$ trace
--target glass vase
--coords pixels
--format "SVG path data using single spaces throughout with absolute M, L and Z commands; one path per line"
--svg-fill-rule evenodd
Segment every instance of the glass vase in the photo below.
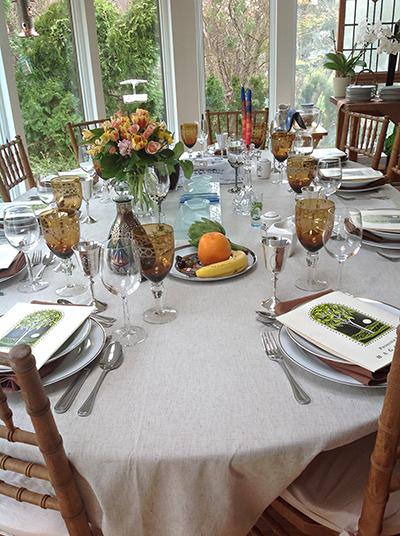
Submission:
M 151 216 L 153 213 L 153 203 L 146 191 L 144 186 L 145 178 L 146 168 L 133 170 L 126 174 L 125 179 L 129 188 L 129 193 L 133 199 L 133 204 L 135 212 L 139 217 L 144 216 Z

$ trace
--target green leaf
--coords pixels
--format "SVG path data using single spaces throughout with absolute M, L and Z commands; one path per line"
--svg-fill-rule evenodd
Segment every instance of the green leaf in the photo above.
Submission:
M 332 62 L 327 62 L 323 64 L 324 67 L 328 69 L 336 71 L 340 69 L 340 68 L 336 63 Z
M 193 172 L 193 162 L 192 162 L 188 160 L 180 160 L 179 163 L 183 171 L 185 178 L 189 179 L 192 176 Z
M 177 142 L 173 150 L 174 155 L 176 159 L 179 159 L 182 155 L 184 152 L 184 146 L 182 142 Z

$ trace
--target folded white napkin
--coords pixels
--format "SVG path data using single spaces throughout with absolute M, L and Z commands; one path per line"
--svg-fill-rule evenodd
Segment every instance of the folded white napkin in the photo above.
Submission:
M 3 244 L 1 245 L 0 246 L 0 270 L 6 269 L 10 267 L 10 266 L 14 260 L 18 253 L 18 251 L 10 245 L 8 244 Z

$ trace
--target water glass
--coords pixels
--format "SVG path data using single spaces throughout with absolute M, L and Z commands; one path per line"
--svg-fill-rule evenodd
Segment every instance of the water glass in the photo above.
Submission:
M 272 274 L 273 290 L 273 295 L 268 299 L 263 301 L 261 305 L 266 308 L 269 313 L 274 316 L 276 315 L 276 306 L 279 302 L 276 295 L 278 274 L 282 272 L 284 268 L 288 254 L 290 243 L 288 239 L 277 237 L 266 237 L 262 239 L 262 250 L 265 266 L 268 272 Z
M 88 152 L 88 150 L 86 146 L 79 146 L 78 152 L 79 164 L 80 168 L 84 171 L 90 175 L 93 175 L 95 172 L 94 166 L 92 158 Z
M 152 201 L 158 204 L 158 223 L 161 224 L 162 215 L 161 206 L 162 202 L 168 194 L 170 186 L 170 179 L 168 169 L 165 163 L 160 162 L 146 168 L 144 185 L 147 193 Z
M 98 221 L 90 215 L 90 200 L 93 194 L 93 176 L 88 174 L 86 176 L 81 178 L 82 197 L 86 204 L 86 216 L 80 221 L 84 224 L 93 224 Z
M 25 254 L 26 264 L 28 272 L 28 281 L 21 283 L 18 287 L 19 291 L 25 293 L 37 292 L 47 287 L 50 284 L 41 280 L 35 280 L 33 276 L 29 252 L 33 250 L 38 244 L 40 236 L 40 227 L 37 219 L 31 206 L 27 205 L 20 205 L 7 208 L 4 213 L 4 233 L 7 240 L 11 246 Z
M 38 174 L 36 177 L 36 185 L 37 193 L 39 197 L 42 202 L 48 205 L 54 202 L 54 195 L 51 184 L 51 179 L 56 175 L 47 175 Z
M 343 264 L 348 258 L 357 254 L 360 249 L 362 242 L 362 219 L 360 211 L 356 208 L 336 207 L 334 217 L 333 226 L 332 230 L 324 233 L 323 238 L 324 247 L 328 254 L 337 260 L 339 264 L 338 268 L 336 289 L 340 291 L 342 284 L 342 280 Z
M 140 285 L 141 275 L 141 268 L 139 252 L 136 246 L 132 241 L 123 239 L 116 241 L 110 240 L 103 245 L 101 251 L 100 274 L 102 282 L 106 289 L 112 294 L 121 296 L 124 319 L 124 325 L 115 331 L 115 335 L 120 341 L 122 345 L 128 347 L 143 342 L 147 336 L 146 331 L 141 327 L 131 325 L 128 304 L 128 297 L 136 291 Z
M 327 198 L 333 194 L 340 188 L 342 181 L 342 166 L 340 157 L 330 157 L 326 158 L 320 159 L 317 166 L 317 173 L 314 181 L 316 185 L 321 187 Z
M 263 193 L 255 192 L 253 190 L 253 195 L 250 212 L 251 218 L 251 226 L 258 229 L 261 225 L 261 217 L 263 209 Z
M 228 146 L 227 150 L 228 156 L 228 161 L 230 165 L 234 168 L 235 172 L 235 185 L 227 190 L 232 193 L 238 193 L 241 189 L 238 185 L 238 173 L 239 169 L 244 163 L 244 152 L 245 148 L 244 144 L 242 140 L 230 140 Z

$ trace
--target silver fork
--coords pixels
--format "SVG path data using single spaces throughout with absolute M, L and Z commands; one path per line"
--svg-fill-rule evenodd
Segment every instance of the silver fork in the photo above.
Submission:
M 30 261 L 31 259 L 31 266 L 34 267 L 40 264 L 42 260 L 42 251 L 40 250 L 35 250 L 32 255 Z M 23 280 L 27 280 L 28 279 L 28 275 L 27 273 L 23 279 Z M 34 278 L 35 280 L 35 275 Z
M 36 280 L 38 280 L 42 277 L 44 270 L 54 262 L 54 256 L 53 252 L 49 252 L 49 253 L 44 255 L 42 261 L 42 265 L 43 265 L 38 272 L 35 277 Z
M 286 375 L 292 388 L 293 394 L 297 402 L 303 405 L 309 404 L 311 400 L 309 396 L 299 385 L 292 375 L 287 367 L 282 354 L 277 345 L 277 343 L 273 333 L 271 332 L 262 332 L 261 335 L 263 346 L 266 354 L 268 358 L 280 364 Z

